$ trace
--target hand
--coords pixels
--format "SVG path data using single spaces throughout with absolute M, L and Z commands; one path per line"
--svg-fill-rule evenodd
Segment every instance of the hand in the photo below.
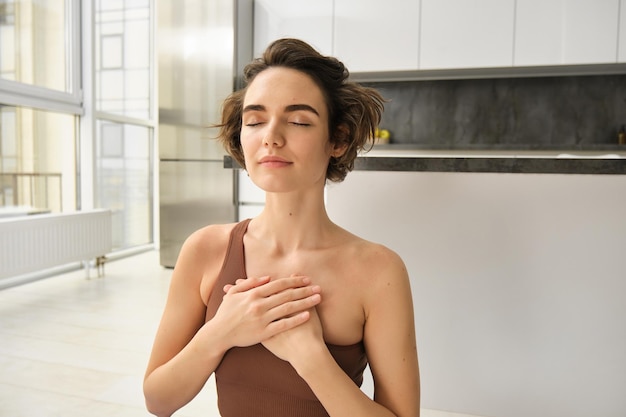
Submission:
M 323 331 L 322 326 L 316 308 L 312 307 L 309 311 L 310 319 L 296 326 L 278 333 L 262 342 L 263 346 L 275 355 L 281 359 L 290 362 L 294 367 L 298 360 L 303 361 L 308 360 L 308 352 L 318 344 L 324 346 Z
M 306 322 L 310 316 L 309 310 L 321 301 L 319 286 L 312 285 L 309 277 L 299 276 L 292 276 L 271 281 L 269 277 L 240 279 L 233 285 L 224 286 L 225 293 L 224 298 L 213 319 L 218 321 L 224 330 L 224 336 L 228 342 L 228 346 L 249 346 L 260 342 L 277 334 Z

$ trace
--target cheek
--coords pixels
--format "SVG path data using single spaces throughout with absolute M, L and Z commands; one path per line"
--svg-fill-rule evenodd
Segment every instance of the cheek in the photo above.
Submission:
M 242 141 L 242 152 L 246 167 L 250 167 L 250 161 L 252 160 L 252 156 L 254 152 L 250 149 L 250 146 L 246 146 Z
M 254 136 L 249 132 L 245 132 L 245 130 L 242 130 L 240 136 L 240 144 L 242 151 L 245 155 L 253 151 L 255 144 Z
M 249 173 L 255 170 L 256 165 L 254 161 L 258 158 L 260 150 L 262 147 L 262 142 L 257 139 L 256 135 L 252 134 L 248 134 L 246 135 L 242 133 L 240 137 L 240 144 L 243 157 L 246 165 L 246 169 Z

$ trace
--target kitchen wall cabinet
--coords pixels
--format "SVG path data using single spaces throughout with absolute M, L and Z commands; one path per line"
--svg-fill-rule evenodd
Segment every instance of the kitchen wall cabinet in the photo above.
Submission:
M 383 2 L 376 0 L 335 0 L 334 17 L 334 35 L 333 54 L 343 61 L 351 72 L 418 70 L 418 62 L 420 14 L 420 0 L 387 0 Z
M 314 2 L 303 0 L 255 0 L 254 25 L 254 55 L 258 56 L 272 40 L 286 36 L 300 38 L 310 43 L 323 54 L 336 56 L 345 63 L 351 72 L 381 72 L 452 69 L 600 64 L 626 62 L 626 0 L 443 0 L 321 0 Z
M 309 43 L 323 54 L 332 55 L 333 13 L 333 0 L 318 0 L 314 1 L 302 0 L 254 0 L 254 45 L 253 50 L 255 58 L 260 56 L 267 46 L 276 39 L 284 37 L 292 37 L 301 39 Z
M 438 69 L 512 66 L 513 46 L 514 0 L 477 0 L 473 1 L 461 0 L 422 0 L 421 17 L 420 69 Z
M 620 15 L 620 0 L 517 0 L 516 5 L 514 66 L 523 66 L 577 64 L 616 63 L 617 59 L 618 38 Z M 620 45 L 626 53 L 626 45 Z M 622 26 L 622 32 L 626 31 Z

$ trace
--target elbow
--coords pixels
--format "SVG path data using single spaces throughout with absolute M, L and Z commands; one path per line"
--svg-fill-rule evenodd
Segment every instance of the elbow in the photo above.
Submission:
M 171 414 L 166 413 L 166 412 L 153 401 L 152 402 L 144 392 L 145 404 L 146 408 L 148 412 L 152 415 L 159 417 L 169 417 Z
M 170 417 L 172 414 L 172 412 L 167 411 L 154 402 L 150 401 L 146 398 L 145 404 L 146 406 L 147 411 L 151 414 L 158 417 Z
M 166 404 L 162 401 L 158 401 L 161 396 L 151 391 L 145 380 L 143 388 L 145 406 L 148 412 L 153 415 L 159 417 L 171 417 L 174 411 L 168 409 Z

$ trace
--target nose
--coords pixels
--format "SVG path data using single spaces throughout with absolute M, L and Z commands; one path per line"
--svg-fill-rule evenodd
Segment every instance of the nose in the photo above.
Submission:
M 268 148 L 271 147 L 282 147 L 285 141 L 283 133 L 277 123 L 269 123 L 263 137 L 263 146 Z

